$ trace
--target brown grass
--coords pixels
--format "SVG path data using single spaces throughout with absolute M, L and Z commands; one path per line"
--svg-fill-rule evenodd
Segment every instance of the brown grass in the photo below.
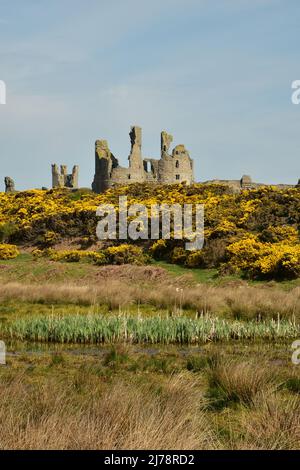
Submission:
M 193 381 L 181 374 L 168 379 L 161 391 L 152 385 L 139 384 L 130 386 L 118 378 L 108 387 L 94 383 L 87 383 L 82 379 L 78 382 L 78 378 L 71 384 L 66 385 L 56 382 L 24 384 L 21 376 L 8 384 L 0 384 L 0 419 L 2 424 L 0 430 L 0 449 L 7 449 L 202 449 L 215 448 L 218 442 L 211 429 L 205 414 L 201 411 L 204 401 Z M 77 391 L 80 385 L 84 388 L 88 386 L 87 393 Z
M 254 373 L 258 369 L 251 371 L 251 379 L 247 378 L 250 370 L 243 366 L 238 371 L 228 369 L 228 375 L 232 374 L 230 382 L 243 398 L 249 390 L 247 382 L 256 385 L 256 394 L 261 393 L 260 400 L 254 400 L 251 406 L 241 404 L 239 408 L 229 413 L 210 411 L 197 383 L 197 375 L 195 379 L 185 373 L 174 375 L 157 384 L 152 380 L 128 383 L 122 379 L 115 377 L 111 383 L 104 383 L 81 372 L 63 382 L 54 377 L 32 381 L 24 380 L 24 374 L 20 373 L 12 380 L 1 381 L 0 390 L 0 417 L 2 425 L 0 429 L 0 449 L 151 449 L 155 450 L 186 449 L 299 449 L 300 435 L 300 403 L 298 397 L 286 397 L 276 392 L 265 394 L 266 382 L 261 378 L 255 383 Z M 222 427 L 215 424 L 218 416 L 222 417 L 223 423 Z M 258 384 L 262 384 L 262 391 L 258 392 Z M 229 434 L 224 434 L 224 422 Z M 228 383 L 228 376 L 224 382 Z
M 279 384 L 275 382 L 274 377 L 268 363 L 262 361 L 258 364 L 250 361 L 244 361 L 238 362 L 235 360 L 224 360 L 212 367 L 209 376 L 211 387 L 215 389 L 220 398 L 227 403 L 233 402 L 240 403 L 246 406 L 253 406 L 263 401 L 279 387 Z
M 281 318 L 300 319 L 300 287 L 296 287 L 289 291 L 285 291 L 275 287 L 263 287 L 243 285 L 238 287 L 219 287 L 200 284 L 196 287 L 181 286 L 180 284 L 172 284 L 162 280 L 158 282 L 151 280 L 147 283 L 135 281 L 129 282 L 123 280 L 104 277 L 99 283 L 77 285 L 73 283 L 57 284 L 52 283 L 36 284 L 30 284 L 15 282 L 8 282 L 0 285 L 0 302 L 14 300 L 41 303 L 59 303 L 83 305 L 106 304 L 110 309 L 139 304 L 148 304 L 158 309 L 164 309 L 171 311 L 191 310 L 200 314 L 216 314 L 245 320 L 258 318 L 262 319 L 280 316 Z
M 0 449 L 188 449 L 300 449 L 300 400 L 298 395 L 278 386 L 282 374 L 273 363 L 263 361 L 261 365 L 244 356 L 233 361 L 231 356 L 211 355 L 207 357 L 206 366 L 196 373 L 187 371 L 177 366 L 164 371 L 154 372 L 148 359 L 139 354 L 134 373 L 131 368 L 137 359 L 136 355 L 128 356 L 133 349 L 120 347 L 117 352 L 127 358 L 114 364 L 109 351 L 107 357 L 81 356 L 55 355 L 49 360 L 49 356 L 33 358 L 31 355 L 10 359 L 10 367 L 1 368 L 0 395 Z M 219 408 L 212 406 L 213 398 L 208 399 L 209 392 L 214 392 L 218 386 L 221 391 L 221 396 L 226 399 Z M 211 372 L 217 380 L 211 381 Z
M 238 428 L 237 432 L 243 435 L 235 442 L 234 447 L 242 449 L 279 450 L 286 450 L 299 449 L 300 437 L 300 405 L 299 398 L 284 398 L 280 397 L 275 394 L 261 401 L 259 406 L 252 410 L 244 410 L 238 420 Z

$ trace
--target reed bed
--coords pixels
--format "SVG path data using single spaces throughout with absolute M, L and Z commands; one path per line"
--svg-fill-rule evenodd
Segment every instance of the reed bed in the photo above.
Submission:
M 160 344 L 200 344 L 212 341 L 245 340 L 282 340 L 296 338 L 300 336 L 300 325 L 289 320 L 241 321 L 233 321 L 205 316 L 193 319 L 182 316 L 170 317 L 135 317 L 123 315 L 102 315 L 90 314 L 86 315 L 76 314 L 78 315 L 58 316 L 52 315 L 18 319 L 2 327 L 1 334 L 7 337 L 23 340 L 42 342 L 71 343 L 111 343 L 118 342 Z

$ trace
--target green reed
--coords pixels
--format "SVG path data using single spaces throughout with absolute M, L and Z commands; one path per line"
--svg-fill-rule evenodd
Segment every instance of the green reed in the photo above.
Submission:
M 182 316 L 172 317 L 136 317 L 121 315 L 103 315 L 91 314 L 87 315 L 77 314 L 78 315 L 57 316 L 53 315 L 19 319 L 7 324 L 1 328 L 1 334 L 7 337 L 23 340 L 46 342 L 69 343 L 107 343 L 123 341 L 131 343 L 193 344 L 233 339 L 242 340 L 252 340 L 261 339 L 270 340 L 295 338 L 300 336 L 300 325 L 287 320 L 279 320 L 251 321 L 245 322 L 228 320 L 203 316 L 193 319 Z

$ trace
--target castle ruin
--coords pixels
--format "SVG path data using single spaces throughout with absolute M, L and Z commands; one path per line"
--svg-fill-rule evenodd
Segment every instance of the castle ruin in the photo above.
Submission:
M 128 167 L 121 166 L 118 160 L 111 151 L 106 140 L 96 140 L 95 145 L 95 172 L 91 190 L 97 193 L 101 193 L 117 185 L 127 185 L 131 183 L 150 183 L 169 184 L 184 183 L 188 185 L 194 183 L 194 165 L 189 153 L 183 144 L 177 145 L 170 151 L 173 137 L 165 131 L 161 131 L 160 155 L 159 159 L 144 157 L 142 153 L 142 129 L 137 126 L 132 126 L 129 134 L 131 143 L 131 148 L 128 160 Z M 300 188 L 300 179 L 296 185 L 290 184 L 273 184 L 257 183 L 248 175 L 244 175 L 239 179 L 228 180 L 216 179 L 201 182 L 200 184 L 207 185 L 216 184 L 228 187 L 231 192 L 238 193 L 244 190 L 258 189 L 264 186 L 272 186 L 278 189 Z M 78 189 L 79 166 L 73 166 L 72 173 L 68 174 L 67 165 L 52 164 L 52 188 Z M 15 192 L 15 187 L 13 179 L 5 176 L 5 192 Z M 48 189 L 42 186 L 43 191 Z
M 148 158 L 143 158 L 142 153 L 142 129 L 137 126 L 132 126 L 129 134 L 131 143 L 131 150 L 128 158 L 129 164 L 127 168 L 119 165 L 118 159 L 114 156 L 110 150 L 106 140 L 97 140 L 95 144 L 95 173 L 92 188 L 96 193 L 101 193 L 107 189 L 117 184 L 121 184 L 125 185 L 130 183 L 145 182 L 155 182 L 164 184 L 183 183 L 190 184 L 194 182 L 193 161 L 190 156 L 184 145 L 177 145 L 170 154 L 170 146 L 174 138 L 165 131 L 161 132 L 161 155 L 160 159 Z
M 67 166 L 65 165 L 61 165 L 59 171 L 58 165 L 54 164 L 52 164 L 52 188 L 70 188 L 77 189 L 78 187 L 78 179 L 79 167 L 75 165 L 73 168 L 71 175 L 67 173 Z

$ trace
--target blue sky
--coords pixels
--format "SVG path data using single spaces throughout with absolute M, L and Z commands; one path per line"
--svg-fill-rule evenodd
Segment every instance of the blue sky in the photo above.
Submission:
M 126 0 L 0 0 L 0 78 L 7 84 L 7 105 L 0 105 L 0 189 L 4 187 L 3 178 L 8 175 L 14 178 L 18 189 L 51 185 L 50 163 L 80 165 L 80 186 L 91 186 L 94 170 L 94 141 L 105 137 L 121 164 L 126 164 L 130 148 L 128 133 L 130 125 L 137 124 L 143 127 L 143 155 L 159 157 L 160 131 L 164 129 L 174 135 L 174 144 L 185 143 L 195 161 L 196 179 L 238 179 L 244 173 L 252 175 L 254 180 L 269 183 L 296 183 L 300 175 L 300 107 L 291 103 L 291 82 L 300 78 L 300 1 L 294 0 Z

